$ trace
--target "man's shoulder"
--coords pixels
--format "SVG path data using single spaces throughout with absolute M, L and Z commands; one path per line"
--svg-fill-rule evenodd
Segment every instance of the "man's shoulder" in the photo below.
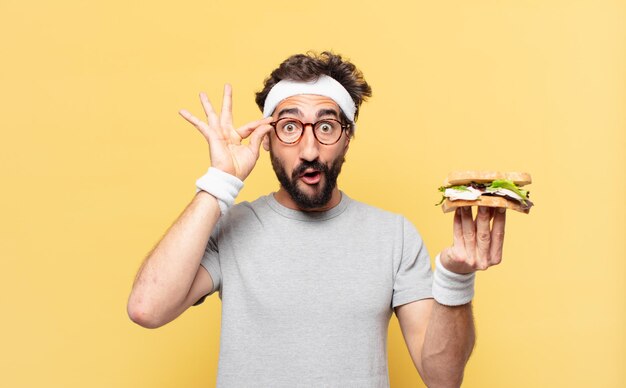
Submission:
M 242 201 L 234 205 L 229 209 L 228 214 L 238 214 L 240 215 L 254 213 L 268 207 L 268 195 L 263 195 L 254 200 L 248 201 Z
M 352 214 L 361 222 L 366 223 L 376 222 L 378 228 L 382 229 L 386 226 L 390 226 L 394 228 L 400 228 L 406 232 L 411 233 L 417 233 L 417 230 L 415 226 L 405 215 L 388 210 L 363 202 L 351 199 Z
M 401 214 L 390 211 L 374 205 L 351 198 L 350 199 L 350 204 L 357 213 L 383 217 L 386 218 L 402 218 L 405 217 Z
M 234 205 L 233 208 L 248 209 L 260 208 L 261 207 L 267 206 L 268 198 L 270 194 L 266 194 L 268 195 L 262 195 L 257 198 L 253 200 L 247 201 L 249 200 L 242 201 Z
M 374 220 L 378 223 L 386 224 L 389 223 L 396 225 L 408 222 L 407 218 L 402 214 L 393 212 L 374 205 L 350 198 L 351 214 L 358 219 L 369 220 Z
M 267 208 L 267 196 L 263 196 L 251 201 L 242 201 L 233 205 L 220 219 L 219 222 L 220 227 L 224 227 L 227 225 L 240 224 L 244 224 L 249 221 L 259 218 L 259 214 L 262 213 L 264 208 Z

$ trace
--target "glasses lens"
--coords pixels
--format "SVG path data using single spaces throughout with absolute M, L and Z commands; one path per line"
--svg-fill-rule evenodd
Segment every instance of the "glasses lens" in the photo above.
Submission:
M 277 121 L 276 126 L 275 125 L 277 135 L 281 141 L 287 143 L 291 143 L 296 142 L 299 138 L 303 130 L 303 126 L 301 122 L 297 120 L 288 118 L 284 118 Z
M 326 144 L 332 144 L 336 142 L 340 137 L 342 133 L 341 123 L 335 120 L 329 120 L 323 120 L 316 123 L 314 128 L 316 136 L 319 142 Z
M 279 139 L 285 143 L 290 144 L 298 142 L 304 130 L 304 124 L 299 120 L 292 118 L 282 118 L 277 121 L 275 125 L 276 133 Z M 327 119 L 316 122 L 313 129 L 316 138 L 320 143 L 329 145 L 337 142 L 342 134 L 342 126 L 339 121 L 332 119 Z

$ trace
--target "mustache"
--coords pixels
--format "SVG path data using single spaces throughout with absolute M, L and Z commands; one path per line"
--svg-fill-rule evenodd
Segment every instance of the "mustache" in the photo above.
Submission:
M 295 168 L 292 173 L 292 179 L 296 179 L 306 170 L 310 168 L 321 172 L 327 175 L 329 171 L 329 167 L 317 160 L 312 161 L 302 161 L 300 165 Z

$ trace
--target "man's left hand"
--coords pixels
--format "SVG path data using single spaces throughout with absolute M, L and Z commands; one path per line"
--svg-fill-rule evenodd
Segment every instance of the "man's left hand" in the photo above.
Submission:
M 440 256 L 441 264 L 450 271 L 460 274 L 466 274 L 481 270 L 485 270 L 491 266 L 499 264 L 502 259 L 506 213 L 506 208 L 494 208 L 479 206 L 477 215 L 474 221 L 471 207 L 461 207 L 456 209 L 453 226 L 453 246 L 443 250 Z

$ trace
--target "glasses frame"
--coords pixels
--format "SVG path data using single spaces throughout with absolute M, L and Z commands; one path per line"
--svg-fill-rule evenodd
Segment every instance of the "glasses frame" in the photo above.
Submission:
M 296 118 L 290 117 L 282 117 L 273 122 L 269 123 L 274 129 L 277 139 L 282 143 L 288 145 L 293 145 L 298 143 L 302 138 L 305 132 L 306 128 L 310 125 L 315 139 L 319 143 L 323 145 L 333 145 L 337 143 L 341 138 L 344 132 L 348 130 L 352 126 L 349 124 L 344 124 L 340 121 L 335 119 L 323 119 L 319 120 L 314 123 L 305 123 L 300 120 Z M 334 121 L 340 124 L 341 128 L 341 132 L 337 140 L 331 143 L 325 143 L 319 140 L 315 131 L 315 126 L 319 123 L 324 121 Z M 292 120 L 298 122 L 302 125 L 302 131 L 299 136 L 295 141 L 291 142 L 286 142 L 282 140 L 278 134 L 277 129 L 277 123 L 282 120 Z

